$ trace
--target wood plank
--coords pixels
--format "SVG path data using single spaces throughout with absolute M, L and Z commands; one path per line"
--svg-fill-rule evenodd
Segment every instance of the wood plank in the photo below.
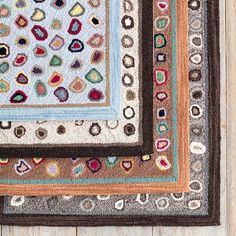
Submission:
M 229 196 L 227 200 L 228 213 L 229 225 L 228 227 L 229 231 L 229 235 L 235 235 L 236 229 L 236 203 L 234 200 L 236 193 L 236 138 L 235 140 L 236 134 L 236 121 L 235 123 L 236 115 L 236 106 L 235 102 L 236 96 L 236 78 L 235 80 L 236 72 L 236 65 L 235 67 L 236 59 L 236 40 L 235 42 L 236 35 L 236 31 L 234 23 L 236 19 L 236 0 L 226 0 L 226 31 L 227 39 L 226 37 L 227 65 L 227 83 L 228 105 L 228 111 L 227 115 L 228 121 L 228 129 L 227 138 L 228 142 L 227 147 L 228 164 L 227 168 L 228 178 L 228 184 L 227 191 Z
M 220 235 L 224 236 L 228 235 L 227 222 L 227 209 L 226 204 L 228 196 L 227 193 L 228 184 L 227 179 L 227 129 L 228 125 L 227 120 L 227 98 L 226 94 L 227 94 L 226 60 L 225 42 L 226 40 L 226 16 L 225 11 L 226 7 L 226 3 L 228 0 L 224 1 L 220 1 L 220 38 L 221 60 L 221 138 L 222 136 L 221 143 L 221 226 L 212 228 L 212 234 L 216 236 Z
M 219 227 L 188 227 L 190 228 L 184 227 L 155 227 L 153 232 L 153 236 L 195 236 L 226 236 L 225 227 L 223 226 Z
M 31 227 L 18 227 L 2 226 L 2 236 L 76 236 L 76 228 L 74 227 Z
M 93 228 L 79 227 L 81 228 L 77 228 L 77 236 L 152 236 L 152 227 L 97 227 Z

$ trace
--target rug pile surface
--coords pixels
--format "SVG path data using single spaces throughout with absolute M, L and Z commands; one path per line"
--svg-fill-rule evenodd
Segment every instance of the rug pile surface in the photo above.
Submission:
M 0 74 L 1 78 L 0 109 L 0 148 L 1 152 L 0 165 L 0 194 L 3 196 L 0 201 L 0 224 L 35 225 L 82 225 L 87 226 L 106 225 L 219 225 L 219 161 L 220 157 L 219 56 L 219 34 L 218 3 L 205 0 L 163 0 L 135 0 L 41 1 L 18 0 L 10 2 L 3 0 L 0 4 Z

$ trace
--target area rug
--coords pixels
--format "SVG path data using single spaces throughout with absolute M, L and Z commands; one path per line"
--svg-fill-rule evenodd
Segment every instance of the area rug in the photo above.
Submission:
M 154 43 L 154 53 L 155 61 L 153 69 L 154 70 L 153 115 L 154 124 L 153 131 L 153 141 L 154 154 L 148 153 L 141 156 L 127 156 L 119 157 L 117 156 L 80 158 L 76 157 L 64 159 L 49 159 L 42 157 L 37 157 L 30 159 L 1 159 L 2 166 L 0 172 L 1 176 L 0 183 L 0 192 L 3 196 L 7 194 L 14 195 L 35 195 L 86 194 L 90 195 L 99 194 L 126 194 L 145 193 L 151 190 L 153 193 L 181 191 L 187 191 L 189 178 L 188 123 L 188 78 L 187 55 L 187 9 L 186 2 L 177 4 L 173 2 L 163 10 L 162 5 L 155 6 L 154 17 L 154 24 L 152 23 Z M 138 5 L 124 1 L 121 8 L 127 13 L 122 19 L 131 19 Z M 145 5 L 142 6 L 145 11 L 152 8 L 152 1 L 145 1 Z M 199 152 L 205 152 L 203 148 L 199 150 L 199 146 L 197 144 L 192 147 Z M 128 124 L 127 132 L 132 132 L 132 126 Z M 126 38 L 130 35 L 129 28 L 125 32 Z M 159 12 L 163 12 L 163 17 L 159 17 Z M 146 17 L 141 18 L 145 23 Z M 194 113 L 193 116 L 200 116 Z M 181 14 L 181 18 L 176 17 Z M 152 40 L 149 44 L 153 45 Z
M 140 24 L 139 21 L 148 14 L 142 10 L 142 1 L 138 2 L 132 14 L 132 24 L 129 25 L 130 18 L 127 19 L 120 2 L 115 14 L 106 8 L 116 9 L 111 6 L 115 1 L 104 1 L 98 4 L 86 1 L 83 5 L 75 1 L 63 4 L 59 9 L 53 1 L 34 2 L 36 1 L 20 1 L 1 1 L 1 8 L 0 42 L 3 46 L 8 44 L 10 55 L 1 59 L 0 69 L 3 89 L 7 90 L 0 93 L 1 100 L 7 107 L 0 103 L 0 120 L 5 120 L 0 123 L 0 146 L 4 157 L 58 157 L 125 155 L 142 155 L 153 151 L 152 124 L 152 102 L 153 88 L 152 56 L 152 44 L 145 44 L 152 41 L 152 19 L 148 18 Z M 111 65 L 110 72 L 116 75 L 105 77 L 105 61 L 109 64 L 112 59 L 115 66 Z M 49 31 L 47 39 L 42 41 L 36 38 L 35 31 L 42 34 L 45 30 Z M 85 49 L 81 52 L 74 52 L 72 41 L 76 44 L 83 44 Z M 23 61 L 26 55 L 27 61 L 20 66 L 14 65 L 14 59 Z M 70 99 L 60 103 L 57 96 L 67 96 L 67 92 Z M 110 95 L 110 108 L 101 106 Z M 28 106 L 44 106 L 49 100 L 52 104 L 47 107 L 33 108 Z M 37 51 L 47 50 L 45 56 L 37 56 Z M 100 102 L 91 101 L 86 106 L 88 95 Z M 56 42 L 65 44 L 60 50 L 55 46 Z M 27 21 L 27 25 L 20 29 L 18 24 Z M 59 14 L 66 14 L 65 20 L 59 20 Z M 105 38 L 104 27 L 109 31 L 109 37 Z M 108 49 L 104 48 L 108 40 L 112 44 Z M 111 93 L 105 91 L 106 80 Z M 24 102 L 20 102 L 27 93 L 28 99 Z M 111 18 L 108 25 L 105 18 Z M 105 55 L 110 47 L 109 57 Z M 11 98 L 16 100 L 14 104 L 10 102 Z M 71 16 L 71 11 L 79 16 Z M 27 42 L 22 46 L 19 42 Z M 53 11 L 51 15 L 46 11 Z M 85 62 L 86 57 L 91 58 Z M 37 20 L 40 15 L 42 20 Z M 79 108 L 74 105 L 84 106 Z M 51 105 L 58 107 L 50 108 Z M 91 109 L 90 105 L 96 106 Z M 55 119 L 59 121 L 48 121 Z M 113 117 L 112 113 L 117 113 Z
M 194 118 L 191 111 L 190 120 L 190 138 L 191 142 L 190 147 L 190 163 L 191 169 L 189 186 L 190 190 L 186 193 L 158 194 L 146 194 L 114 196 L 110 195 L 84 196 L 75 197 L 71 196 L 47 197 L 2 197 L 1 218 L 1 224 L 22 225 L 56 225 L 91 226 L 114 225 L 148 225 L 191 226 L 218 225 L 220 222 L 220 190 L 220 101 L 219 97 L 220 91 L 219 61 L 220 57 L 219 50 L 219 9 L 217 0 L 212 1 L 206 0 L 201 1 L 195 0 L 190 0 L 188 5 L 189 9 L 189 76 L 191 88 L 190 94 L 191 102 L 191 107 L 196 106 L 201 109 L 202 113 L 201 117 Z M 201 154 L 192 148 L 197 144 L 205 149 L 205 152 Z M 194 58 L 202 59 L 199 61 L 191 60 Z
M 115 0 L 107 1 L 101 1 L 97 4 L 89 1 L 82 2 L 72 1 L 38 1 L 19 0 L 15 1 L 2 1 L 1 30 L 0 57 L 2 61 L 0 67 L 4 76 L 1 80 L 0 109 L 0 120 L 26 120 L 63 119 L 95 119 L 117 119 L 120 111 L 119 107 L 121 95 L 121 68 L 119 63 L 121 55 L 120 38 L 120 19 L 116 17 L 120 10 L 119 6 Z M 132 67 L 132 63 L 127 65 Z

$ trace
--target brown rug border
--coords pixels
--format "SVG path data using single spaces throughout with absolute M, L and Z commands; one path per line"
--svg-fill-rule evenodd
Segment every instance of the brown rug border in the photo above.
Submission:
M 9 145 L 6 147 L 0 147 L 0 154 L 6 158 L 12 158 L 17 156 L 19 158 L 33 158 L 36 156 L 41 156 L 49 158 L 55 158 L 76 157 L 74 156 L 84 157 L 97 156 L 95 157 L 114 156 L 140 156 L 153 153 L 153 79 L 153 51 L 152 44 L 148 44 L 145 42 L 151 42 L 153 35 L 153 22 L 151 17 L 144 16 L 146 20 L 142 22 L 142 40 L 142 48 L 141 52 L 142 68 L 142 77 L 144 78 L 142 84 L 142 111 L 141 115 L 142 129 L 140 130 L 142 138 L 136 143 L 132 145 L 121 144 L 115 145 L 100 145 L 95 144 L 90 146 L 82 146 L 79 144 L 63 145 L 54 144 L 46 145 L 48 144 L 36 145 Z M 150 0 L 141 0 L 142 5 L 150 9 Z M 143 14 L 149 14 L 149 11 L 143 11 Z
M 219 4 L 218 0 L 208 1 L 208 48 L 209 54 L 208 58 L 209 62 L 209 129 L 209 141 L 210 163 L 209 174 L 210 178 L 209 183 L 209 192 L 210 194 L 208 202 L 209 208 L 209 214 L 205 216 L 134 216 L 68 216 L 36 215 L 12 214 L 3 214 L 3 197 L 1 198 L 0 211 L 0 222 L 2 225 L 41 226 L 117 226 L 216 226 L 220 224 L 220 138 L 220 99 L 215 99 L 220 97 L 220 63 L 219 40 Z

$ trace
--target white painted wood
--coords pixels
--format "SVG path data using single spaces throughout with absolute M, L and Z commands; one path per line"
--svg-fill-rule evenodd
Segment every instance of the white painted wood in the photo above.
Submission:
M 76 228 L 74 227 L 67 227 L 62 228 L 58 227 L 14 227 L 2 226 L 2 236 L 76 236 Z
M 228 229 L 230 233 L 230 236 L 236 235 L 236 203 L 235 199 L 236 193 L 236 105 L 235 101 L 236 97 L 236 81 L 235 77 L 236 73 L 236 32 L 235 25 L 231 23 L 236 21 L 236 0 L 227 0 L 226 3 L 226 29 L 227 37 L 226 41 L 227 61 L 227 85 L 228 111 L 227 115 L 228 125 L 227 142 L 228 140 L 227 147 L 227 156 L 228 162 L 227 171 L 228 177 L 227 181 L 228 185 L 227 191 L 229 196 L 227 204 L 228 210 Z
M 153 231 L 153 236 L 217 236 L 219 235 L 224 236 L 227 234 L 222 234 L 218 233 L 218 229 L 216 229 L 216 227 L 176 227 L 155 227 Z
M 152 227 L 100 227 L 90 228 L 82 227 L 77 229 L 77 236 L 152 236 Z

